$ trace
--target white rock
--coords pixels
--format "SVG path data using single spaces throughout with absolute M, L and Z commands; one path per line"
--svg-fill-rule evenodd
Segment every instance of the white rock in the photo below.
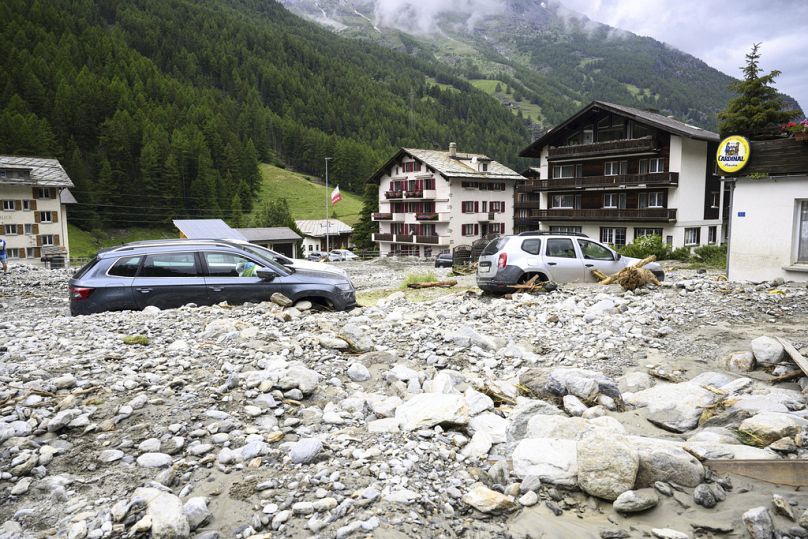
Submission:
M 564 409 L 570 416 L 576 417 L 580 417 L 585 413 L 588 408 L 579 398 L 573 395 L 565 395 L 562 400 Z
M 751 346 L 756 362 L 766 365 L 773 365 L 781 362 L 784 358 L 785 352 L 784 348 L 780 342 L 773 338 L 766 336 L 761 336 L 751 341 Z
M 143 499 L 147 505 L 146 511 L 151 520 L 151 534 L 154 539 L 182 539 L 190 536 L 190 528 L 188 520 L 183 511 L 183 506 L 181 500 L 173 494 L 154 488 L 136 488 L 133 499 Z
M 432 427 L 439 424 L 445 423 L 457 425 L 464 425 L 468 423 L 469 419 L 468 407 L 463 396 L 456 394 L 425 393 L 412 396 L 409 400 L 402 403 L 396 410 L 395 417 L 398 421 L 402 430 L 408 431 Z
M 510 510 L 514 505 L 514 500 L 512 496 L 507 496 L 501 493 L 488 489 L 485 485 L 478 483 L 471 488 L 462 498 L 463 502 L 484 513 L 495 513 Z
M 487 410 L 492 410 L 494 407 L 494 402 L 490 397 L 470 387 L 465 390 L 464 396 L 469 410 L 469 414 L 473 416 L 478 414 Z
M 808 420 L 796 416 L 792 414 L 772 412 L 763 412 L 745 420 L 741 424 L 739 428 L 739 432 L 747 442 L 751 445 L 765 446 L 781 438 L 788 436 L 793 436 L 808 426 Z
M 473 433 L 481 431 L 487 433 L 493 443 L 503 443 L 507 441 L 507 437 L 506 433 L 509 424 L 508 420 L 494 413 L 486 412 L 478 415 L 470 419 L 469 424 L 469 431 Z
M 581 489 L 590 495 L 609 500 L 614 500 L 624 492 L 633 488 L 639 468 L 639 457 L 636 449 L 622 436 L 608 432 L 595 430 L 587 433 L 580 439 L 577 446 L 578 484 Z
M 572 440 L 544 438 L 528 438 L 519 442 L 512 456 L 513 470 L 518 477 L 523 478 L 530 475 L 539 477 L 542 482 L 563 486 L 574 487 L 577 483 L 577 443 Z
M 696 458 L 682 449 L 682 443 L 659 439 L 636 436 L 628 436 L 628 443 L 636 448 L 639 456 L 639 468 L 635 488 L 652 487 L 655 481 L 673 482 L 688 487 L 695 487 L 704 480 L 704 467 Z
M 191 530 L 195 530 L 211 517 L 211 513 L 208 509 L 205 497 L 193 497 L 188 499 L 183 506 L 183 512 L 186 517 Z
M 371 379 L 371 375 L 369 370 L 363 364 L 359 363 L 352 363 L 347 370 L 347 374 L 348 378 L 355 382 L 363 382 Z
M 696 427 L 704 409 L 717 401 L 720 396 L 694 383 L 686 382 L 675 384 L 660 383 L 649 389 L 626 395 L 626 402 L 637 407 L 648 407 L 648 418 L 652 423 L 674 432 L 685 432 Z
M 472 437 L 469 443 L 464 446 L 461 452 L 461 454 L 468 458 L 479 458 L 487 455 L 493 445 L 492 440 L 490 435 L 484 431 L 478 430 Z
M 172 458 L 169 454 L 154 452 L 144 453 L 137 458 L 137 464 L 142 467 L 151 468 L 157 468 L 170 466 L 172 463 Z
M 104 450 L 99 453 L 98 460 L 103 463 L 110 463 L 121 459 L 124 455 L 124 451 L 113 449 L 108 450 Z

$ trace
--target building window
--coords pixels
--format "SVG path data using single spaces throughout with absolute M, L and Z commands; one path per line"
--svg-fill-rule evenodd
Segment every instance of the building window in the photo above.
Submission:
M 618 227 L 600 227 L 600 242 L 612 245 L 616 247 L 623 247 L 626 243 L 626 228 Z
M 664 172 L 664 158 L 653 158 L 649 159 L 648 166 L 648 173 L 660 173 Z
M 638 208 L 660 208 L 664 207 L 664 192 L 650 192 L 646 193 L 640 193 L 639 197 Z
M 603 208 L 626 208 L 626 193 L 606 193 L 603 197 Z
M 800 201 L 799 225 L 798 234 L 798 256 L 797 258 L 798 262 L 808 263 L 808 200 Z
M 53 212 L 49 211 L 41 211 L 40 213 L 39 211 L 40 221 L 42 223 L 49 223 L 53 222 Z
M 711 204 L 711 208 L 718 208 L 720 204 L 720 192 L 711 192 L 710 194 Z
M 20 252 L 21 251 L 17 248 L 8 248 L 7 251 L 7 256 L 11 258 L 19 258 Z
M 582 226 L 550 226 L 550 232 L 556 234 L 581 233 L 582 233 Z
M 13 200 L 3 200 L 3 210 L 6 211 L 14 211 L 15 209 L 15 201 Z
M 577 165 L 557 165 L 553 166 L 553 178 L 572 178 L 576 177 Z
M 551 202 L 551 208 L 558 209 L 574 209 L 575 205 L 575 195 L 569 194 L 564 194 L 562 195 L 553 195 Z
M 461 204 L 461 213 L 477 213 L 479 210 L 479 201 L 463 201 Z
M 54 240 L 53 235 L 42 235 L 38 237 L 40 238 L 40 244 L 43 246 L 50 246 L 54 245 Z
M 478 224 L 463 224 L 461 232 L 463 236 L 475 236 L 478 232 Z
M 53 198 L 52 195 L 52 190 L 49 188 L 41 188 L 41 187 L 35 189 L 35 194 L 37 199 L 49 199 Z
M 33 234 L 33 224 L 25 224 L 24 227 L 24 234 L 29 235 Z
M 4 225 L 4 231 L 5 235 L 17 235 L 17 225 Z
M 656 235 L 661 237 L 663 229 L 661 228 L 648 228 L 645 227 L 641 228 L 634 228 L 634 239 L 641 237 L 650 236 Z
M 709 226 L 708 229 L 708 243 L 711 244 L 716 244 L 717 242 L 717 226 Z
M 490 211 L 493 212 L 501 213 L 505 212 L 505 202 L 503 201 L 492 201 L 490 204 Z
M 696 245 L 700 244 L 700 227 L 695 227 L 691 228 L 685 228 L 685 232 L 684 243 L 687 246 Z
M 26 249 L 26 257 L 29 258 L 35 258 L 37 257 L 36 252 L 36 248 L 30 247 Z
M 403 163 L 403 171 L 406 173 L 413 172 L 417 172 L 421 170 L 421 164 L 420 162 L 410 161 L 412 162 L 407 162 Z
M 625 174 L 627 173 L 628 163 L 627 161 L 608 161 L 604 163 L 604 176 L 613 176 Z
M 505 229 L 504 223 L 489 223 L 488 226 L 488 233 L 491 234 L 503 234 L 504 232 L 504 227 Z
M 488 170 L 488 163 L 486 162 L 483 162 L 479 163 L 479 171 L 482 172 L 487 172 Z
M 22 210 L 25 211 L 31 211 L 32 209 L 32 201 L 30 200 L 22 200 Z

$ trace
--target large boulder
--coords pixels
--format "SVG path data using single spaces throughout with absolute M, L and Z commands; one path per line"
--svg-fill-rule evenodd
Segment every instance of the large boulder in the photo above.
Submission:
M 571 440 L 544 438 L 528 438 L 519 442 L 512 456 L 513 470 L 518 477 L 537 476 L 542 482 L 568 487 L 576 487 L 578 470 L 577 465 L 577 445 L 575 441 Z
M 774 524 L 771 515 L 766 506 L 760 506 L 749 510 L 742 515 L 742 519 L 749 535 L 753 539 L 771 539 L 774 535 Z
M 518 441 L 527 437 L 527 430 L 530 419 L 536 415 L 556 415 L 565 416 L 564 412 L 555 406 L 543 400 L 520 398 L 508 417 L 510 423 L 507 430 L 507 437 L 508 441 Z
M 653 488 L 645 488 L 636 490 L 629 490 L 622 493 L 614 500 L 613 507 L 616 511 L 623 513 L 634 513 L 644 511 L 656 506 L 659 500 L 657 493 Z
M 626 403 L 638 407 L 647 407 L 648 413 L 648 420 L 660 427 L 673 432 L 681 433 L 696 428 L 702 413 L 705 408 L 716 402 L 719 396 L 715 393 L 695 383 L 685 382 L 676 384 L 668 384 L 660 383 L 648 389 L 631 394 L 626 394 Z
M 430 428 L 443 423 L 459 425 L 464 425 L 468 423 L 469 419 L 468 407 L 463 396 L 459 394 L 424 393 L 415 395 L 396 408 L 395 417 L 399 422 L 402 430 L 410 431 L 425 428 Z
M 772 365 L 780 363 L 784 359 L 785 353 L 783 345 L 774 338 L 766 336 L 762 336 L 755 339 L 750 343 L 756 362 L 765 365 Z
M 151 536 L 155 539 L 183 539 L 190 536 L 190 527 L 187 517 L 184 512 L 182 502 L 180 498 L 171 493 L 154 488 L 137 488 L 134 493 L 133 498 L 143 500 L 146 504 L 146 511 L 151 520 Z
M 764 447 L 781 438 L 788 436 L 794 436 L 808 425 L 808 421 L 792 414 L 773 412 L 764 412 L 744 420 L 739 427 L 740 440 L 749 445 Z
M 529 419 L 526 434 L 526 438 L 547 438 L 578 439 L 586 432 L 592 430 L 607 431 L 620 434 L 625 432 L 623 425 L 613 418 L 608 416 L 603 416 L 589 420 L 577 417 L 537 414 Z
M 507 441 L 507 434 L 508 420 L 496 414 L 489 412 L 484 412 L 472 418 L 469 422 L 469 431 L 473 433 L 484 432 L 489 435 L 493 443 L 503 443 Z
M 633 488 L 639 468 L 639 457 L 636 449 L 622 436 L 607 432 L 595 430 L 585 434 L 577 445 L 578 483 L 580 488 L 588 494 L 611 501 L 616 499 L 622 493 Z
M 697 459 L 683 449 L 681 443 L 658 439 L 635 436 L 628 436 L 628 443 L 636 448 L 639 459 L 639 467 L 635 484 L 635 488 L 651 487 L 657 481 L 671 482 L 690 487 L 695 487 L 704 480 L 704 467 Z
M 550 393 L 559 397 L 569 394 L 573 395 L 586 402 L 594 402 L 599 395 L 605 395 L 613 399 L 618 403 L 622 403 L 621 393 L 616 383 L 611 379 L 599 372 L 576 368 L 556 368 L 549 373 L 545 387 Z

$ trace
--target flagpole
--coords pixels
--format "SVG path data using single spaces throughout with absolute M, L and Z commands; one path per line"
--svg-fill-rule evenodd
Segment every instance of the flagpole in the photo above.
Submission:
M 330 224 L 329 220 L 330 208 L 329 180 L 328 171 L 328 161 L 333 158 L 329 157 L 325 157 L 325 174 L 326 196 L 326 253 L 330 252 L 329 238 Z

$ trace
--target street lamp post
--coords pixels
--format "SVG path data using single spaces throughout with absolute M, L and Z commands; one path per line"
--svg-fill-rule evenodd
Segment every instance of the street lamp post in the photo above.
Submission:
M 330 205 L 329 183 L 328 166 L 328 162 L 333 158 L 329 157 L 325 157 L 325 174 L 326 196 L 326 253 L 330 252 L 329 236 L 330 228 Z

